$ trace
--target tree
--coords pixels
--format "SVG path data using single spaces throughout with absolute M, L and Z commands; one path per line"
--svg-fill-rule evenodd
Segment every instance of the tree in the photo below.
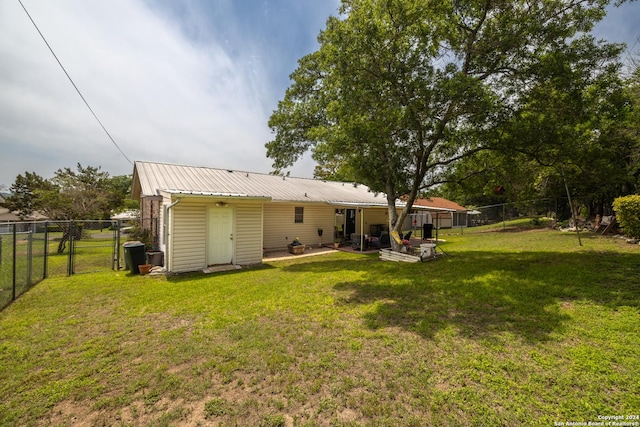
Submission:
M 130 199 L 133 176 L 131 175 L 122 175 L 120 176 L 115 176 L 110 178 L 107 184 L 107 188 L 111 195 L 112 201 L 111 205 L 113 210 L 139 209 L 139 201 Z
M 126 176 L 110 178 L 108 172 L 102 171 L 100 167 L 84 167 L 78 162 L 76 171 L 67 167 L 56 171 L 53 178 L 46 180 L 35 173 L 26 172 L 24 176 L 19 175 L 10 189 L 13 194 L 7 198 L 5 205 L 12 210 L 18 211 L 21 216 L 27 216 L 38 210 L 52 220 L 76 221 L 81 220 L 109 219 L 112 211 L 124 205 L 130 190 L 131 178 Z M 60 222 L 63 235 L 58 246 L 58 253 L 63 253 L 72 231 L 76 239 L 81 237 L 82 227 L 81 223 L 75 230 L 71 230 L 68 222 Z
M 637 192 L 640 172 L 638 116 L 640 101 L 638 94 L 638 83 L 635 76 L 622 80 L 618 66 L 612 66 L 598 74 L 571 72 L 572 83 L 565 83 L 570 76 L 565 76 L 561 83 L 554 86 L 550 82 L 529 93 L 526 109 L 516 115 L 503 134 L 505 149 L 500 152 L 481 153 L 456 165 L 451 181 L 459 181 L 485 166 L 486 172 L 466 180 L 460 185 L 446 185 L 441 191 L 458 193 L 460 201 L 488 191 L 481 181 L 507 183 L 508 194 L 513 195 L 512 201 L 539 198 L 566 199 L 565 179 L 575 200 L 587 209 L 590 216 L 609 214 L 614 197 Z
M 19 217 L 24 218 L 30 215 L 41 208 L 38 192 L 51 190 L 55 187 L 49 182 L 34 172 L 25 172 L 24 176 L 19 173 L 9 190 L 11 194 L 5 200 L 4 206 L 11 211 L 17 213 Z
M 595 41 L 584 35 L 605 13 L 606 0 L 562 1 L 492 1 L 458 0 L 451 2 L 428 2 L 420 0 L 343 0 L 339 17 L 330 17 L 319 37 L 320 49 L 302 58 L 291 76 L 292 83 L 268 122 L 276 138 L 266 144 L 267 155 L 274 160 L 274 168 L 279 171 L 291 165 L 308 149 L 320 163 L 335 161 L 345 164 L 358 180 L 387 195 L 390 228 L 398 232 L 418 193 L 446 180 L 446 171 L 458 161 L 487 149 L 504 149 L 504 131 L 516 116 L 525 113 L 529 93 L 554 78 L 557 70 L 573 70 L 577 73 L 595 73 L 615 58 L 619 48 Z M 396 199 L 405 195 L 406 206 L 398 217 L 396 211 Z M 591 56 L 602 59 L 599 63 L 584 60 Z

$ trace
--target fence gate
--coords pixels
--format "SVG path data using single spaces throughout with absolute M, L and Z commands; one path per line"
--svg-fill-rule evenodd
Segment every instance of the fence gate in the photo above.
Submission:
M 73 222 L 70 229 L 68 255 L 69 259 L 67 265 L 68 270 L 67 275 L 112 270 L 117 268 L 116 261 L 118 257 L 117 250 L 118 231 L 117 222 L 106 221 L 84 221 L 82 222 Z

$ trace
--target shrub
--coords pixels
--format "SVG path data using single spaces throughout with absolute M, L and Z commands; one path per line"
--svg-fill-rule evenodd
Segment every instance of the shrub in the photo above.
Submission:
M 139 222 L 132 226 L 129 232 L 129 238 L 132 240 L 136 240 L 141 242 L 145 244 L 146 249 L 151 249 L 152 246 L 151 241 L 151 234 L 150 230 L 142 227 Z
M 616 219 L 624 231 L 625 235 L 635 238 L 640 238 L 640 195 L 628 195 L 630 196 L 619 197 L 614 200 L 613 207 L 616 214 Z

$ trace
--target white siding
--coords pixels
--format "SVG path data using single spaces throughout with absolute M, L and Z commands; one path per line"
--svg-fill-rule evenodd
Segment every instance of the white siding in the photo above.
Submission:
M 264 204 L 264 248 L 268 250 L 283 249 L 297 237 L 303 244 L 317 246 L 320 242 L 329 243 L 333 241 L 334 219 L 335 207 L 322 204 L 283 203 L 272 202 Z M 295 207 L 304 207 L 304 218 L 303 223 L 294 223 Z M 323 238 L 318 236 L 318 228 L 323 228 Z
M 171 209 L 170 215 L 171 219 L 169 239 L 169 253 L 168 267 L 171 272 L 197 271 L 207 267 L 207 209 L 214 207 L 218 200 L 204 197 L 200 197 L 183 199 Z M 263 254 L 262 231 L 262 203 L 255 201 L 234 201 L 228 199 L 224 201 L 234 212 L 233 226 L 234 244 L 232 263 L 243 265 L 256 264 L 261 263 Z
M 234 263 L 242 265 L 257 264 L 262 262 L 263 249 L 262 238 L 262 203 L 254 203 L 252 204 L 238 204 L 236 208 L 235 240 L 235 259 Z
M 172 228 L 170 238 L 170 252 L 171 260 L 169 266 L 172 272 L 194 271 L 206 267 L 206 207 L 203 205 L 194 205 L 184 200 L 172 208 Z

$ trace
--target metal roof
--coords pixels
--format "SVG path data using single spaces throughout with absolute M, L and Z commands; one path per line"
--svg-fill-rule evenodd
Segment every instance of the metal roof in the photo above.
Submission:
M 359 184 L 290 177 L 243 171 L 162 163 L 135 161 L 132 196 L 135 200 L 141 196 L 154 196 L 162 192 L 176 194 L 255 198 L 266 198 L 275 201 L 287 201 L 311 203 L 316 202 L 321 203 L 378 206 L 388 206 L 385 194 L 372 192 L 367 186 Z
M 440 210 L 449 211 L 467 211 L 468 209 L 452 201 L 439 197 L 429 197 L 425 198 L 418 198 L 414 201 L 413 208 L 420 208 Z

